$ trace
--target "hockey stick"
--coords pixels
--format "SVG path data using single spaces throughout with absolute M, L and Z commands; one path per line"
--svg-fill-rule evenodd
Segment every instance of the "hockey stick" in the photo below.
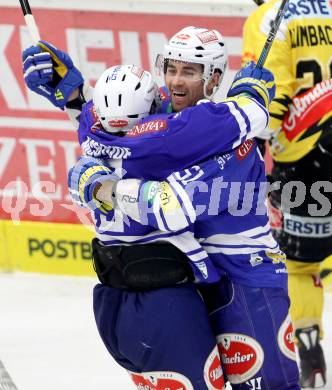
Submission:
M 25 19 L 26 25 L 30 34 L 32 41 L 33 44 L 36 45 L 40 39 L 40 36 L 38 27 L 36 23 L 30 7 L 29 2 L 28 0 L 19 0 L 20 2 L 21 8 Z
M 257 68 L 262 69 L 266 60 L 268 54 L 270 50 L 274 40 L 277 33 L 282 20 L 287 8 L 287 6 L 288 0 L 282 0 L 282 2 L 279 9 L 275 19 L 271 27 L 270 31 L 263 48 L 256 65 Z

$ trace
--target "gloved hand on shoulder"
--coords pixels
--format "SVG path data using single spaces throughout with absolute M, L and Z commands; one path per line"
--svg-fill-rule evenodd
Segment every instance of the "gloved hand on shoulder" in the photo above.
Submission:
M 268 108 L 275 95 L 276 88 L 273 74 L 268 69 L 264 68 L 261 69 L 256 67 L 256 62 L 251 61 L 236 74 L 233 82 L 227 95 L 227 97 L 233 97 L 242 93 L 245 93 L 250 95 L 260 103 Z
M 58 49 L 46 41 L 40 40 L 37 46 L 32 46 L 24 50 L 22 55 L 24 78 L 25 82 L 29 89 L 45 97 L 55 106 L 64 109 L 68 99 L 75 90 L 80 88 L 84 82 L 81 72 L 76 68 L 68 54 Z
M 103 160 L 92 157 L 81 157 L 75 165 L 69 170 L 68 177 L 68 183 L 69 191 L 73 200 L 81 206 L 84 206 L 94 210 L 98 208 L 103 214 L 106 214 L 114 209 L 112 199 L 112 190 L 113 186 L 120 178 L 114 171 L 114 169 L 105 164 Z M 105 193 L 109 190 L 109 194 Z

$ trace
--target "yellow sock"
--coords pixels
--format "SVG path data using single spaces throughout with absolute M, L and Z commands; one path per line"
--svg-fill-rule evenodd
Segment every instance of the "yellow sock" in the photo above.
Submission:
M 324 299 L 323 292 L 323 288 L 319 278 L 320 262 L 314 263 L 307 263 L 290 260 L 287 260 L 286 263 L 289 275 L 288 282 L 288 286 L 289 296 L 291 301 L 290 312 L 292 319 L 294 328 L 296 329 L 309 327 L 316 324 L 319 325 L 321 334 L 320 335 L 322 338 L 322 323 L 323 303 Z

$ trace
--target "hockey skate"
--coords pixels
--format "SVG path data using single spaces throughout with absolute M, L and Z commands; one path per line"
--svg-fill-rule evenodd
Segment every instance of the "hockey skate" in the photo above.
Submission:
M 298 349 L 300 361 L 300 382 L 302 388 L 320 388 L 325 386 L 326 382 L 326 366 L 323 351 L 319 341 L 319 325 L 315 325 L 311 327 L 299 329 L 296 330 L 295 335 L 298 341 Z

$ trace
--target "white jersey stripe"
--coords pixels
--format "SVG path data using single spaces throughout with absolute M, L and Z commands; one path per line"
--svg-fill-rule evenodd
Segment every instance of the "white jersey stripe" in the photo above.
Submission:
M 218 243 L 218 241 L 226 241 L 230 240 L 230 237 L 234 237 L 234 240 L 237 240 L 236 237 L 240 238 L 245 237 L 254 239 L 255 236 L 262 234 L 269 234 L 270 228 L 270 226 L 269 221 L 264 227 L 260 226 L 247 230 L 241 231 L 237 233 L 231 234 L 217 234 L 209 236 L 207 239 L 203 238 L 199 239 L 200 243 L 202 241 L 208 240 L 205 242 L 214 243 Z
M 245 120 L 242 115 L 240 111 L 238 110 L 233 102 L 228 102 L 226 103 L 229 108 L 230 112 L 238 123 L 240 129 L 240 133 L 239 137 L 233 144 L 232 148 L 234 149 L 240 145 L 243 138 L 246 135 L 247 131 L 247 126 Z
M 265 245 L 268 247 L 275 246 L 276 242 L 271 233 L 267 233 L 267 234 L 262 236 L 258 238 L 254 238 L 246 237 L 240 234 L 234 234 L 236 235 L 228 234 L 222 234 L 216 235 L 209 237 L 205 240 L 204 239 L 200 239 L 201 244 L 206 245 L 239 245 L 243 246 L 246 245 L 250 246 L 257 245 Z
M 166 231 L 166 228 L 164 223 L 162 219 L 160 214 L 162 210 L 160 204 L 160 198 L 158 197 L 156 197 L 156 201 L 153 204 L 153 212 L 155 216 L 159 229 Z
M 207 252 L 209 254 L 215 254 L 236 255 L 246 255 L 263 251 L 267 251 L 275 253 L 278 253 L 280 250 L 279 246 L 273 247 L 272 248 L 268 247 L 264 248 L 256 247 L 251 248 L 247 247 L 241 248 L 223 248 L 211 246 L 207 246 L 203 244 L 204 248 Z
M 178 182 L 175 176 L 172 173 L 167 179 L 174 191 L 177 196 L 181 199 L 189 217 L 191 223 L 194 223 L 196 219 L 196 213 L 188 194 L 182 187 Z

